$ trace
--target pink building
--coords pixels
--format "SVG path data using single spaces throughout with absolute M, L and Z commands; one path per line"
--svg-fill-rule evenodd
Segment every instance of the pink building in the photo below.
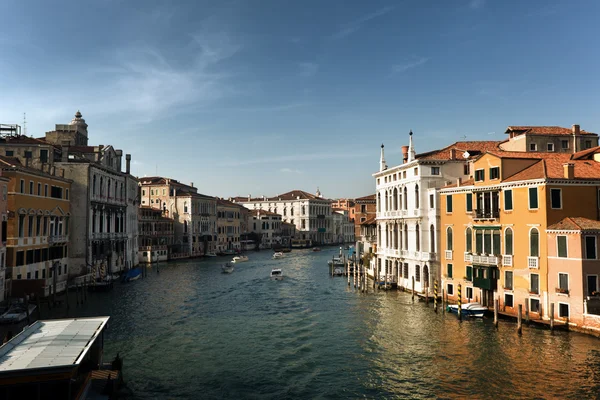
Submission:
M 599 286 L 600 266 L 600 260 L 598 256 L 598 246 L 600 235 L 600 221 L 579 217 L 568 217 L 548 227 L 547 231 L 548 249 L 548 299 L 550 304 L 554 303 L 554 315 L 555 319 L 566 321 L 581 328 L 593 330 L 600 333 L 600 290 Z M 532 290 L 535 290 L 534 284 L 532 281 Z

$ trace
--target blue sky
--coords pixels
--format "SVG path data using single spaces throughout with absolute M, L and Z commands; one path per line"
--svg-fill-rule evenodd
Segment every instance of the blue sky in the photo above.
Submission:
M 41 136 L 57 123 L 68 123 L 79 108 L 89 125 L 90 144 L 112 144 L 133 155 L 133 172 L 139 176 L 159 174 L 194 183 L 202 193 L 221 196 L 278 194 L 295 188 L 314 192 L 318 186 L 326 197 L 358 197 L 375 191 L 372 175 L 378 168 L 380 144 L 385 143 L 388 166 L 400 163 L 400 147 L 408 142 L 408 131 L 412 128 L 417 152 L 435 149 L 459 140 L 500 140 L 507 125 L 581 125 L 583 129 L 600 132 L 598 18 L 600 2 L 454 0 L 450 1 L 279 1 L 151 1 L 98 0 L 93 2 L 3 0 L 0 5 L 3 22 L 0 26 L 0 123 L 21 123 L 26 111 L 28 135 Z

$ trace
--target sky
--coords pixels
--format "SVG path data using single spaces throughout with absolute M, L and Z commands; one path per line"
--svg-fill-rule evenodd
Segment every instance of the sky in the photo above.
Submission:
M 598 17 L 600 2 L 594 1 L 379 0 L 363 1 L 318 0 L 174 1 L 136 0 L 56 1 L 4 0 L 0 3 L 0 123 L 22 123 L 26 112 L 27 135 L 38 137 L 71 119 L 79 109 L 88 124 L 90 145 L 110 144 L 132 155 L 132 173 L 140 177 L 159 175 L 194 184 L 201 193 L 217 196 L 271 196 L 297 188 L 314 193 L 318 187 L 326 198 L 357 197 L 375 192 L 374 172 L 378 171 L 381 143 L 385 144 L 387 165 L 401 164 L 401 146 L 408 143 L 408 132 L 412 129 L 417 153 L 440 148 L 460 140 L 502 140 L 508 125 L 581 125 L 582 129 L 600 133 Z

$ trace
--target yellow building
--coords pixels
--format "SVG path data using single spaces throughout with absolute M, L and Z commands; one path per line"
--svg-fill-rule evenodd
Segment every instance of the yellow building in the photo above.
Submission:
M 50 173 L 21 165 L 16 158 L 0 157 L 0 166 L 4 177 L 9 178 L 7 206 L 8 212 L 7 237 L 7 277 L 11 279 L 12 289 L 11 296 L 21 296 L 25 294 L 34 293 L 45 296 L 65 290 L 67 284 L 70 204 L 69 196 L 71 187 L 71 181 L 57 175 L 55 167 L 50 169 Z
M 472 163 L 472 179 L 447 186 L 441 190 L 441 227 L 442 287 L 450 300 L 457 300 L 458 284 L 462 287 L 461 296 L 463 302 L 478 301 L 491 308 L 495 299 L 499 299 L 500 309 L 515 314 L 519 303 L 524 311 L 529 308 L 532 317 L 547 317 L 550 300 L 549 295 L 554 289 L 548 287 L 548 244 L 546 238 L 546 228 L 570 216 L 598 219 L 600 188 L 600 159 L 592 149 L 573 154 L 528 153 L 499 151 L 484 153 Z

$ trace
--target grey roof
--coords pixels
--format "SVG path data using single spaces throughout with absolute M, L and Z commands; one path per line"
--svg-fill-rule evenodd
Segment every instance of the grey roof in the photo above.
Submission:
M 22 370 L 44 368 L 53 368 L 74 367 L 78 365 L 103 329 L 110 317 L 95 317 L 93 318 L 66 319 L 38 321 L 28 327 L 1 347 L 0 348 L 0 374 Z

